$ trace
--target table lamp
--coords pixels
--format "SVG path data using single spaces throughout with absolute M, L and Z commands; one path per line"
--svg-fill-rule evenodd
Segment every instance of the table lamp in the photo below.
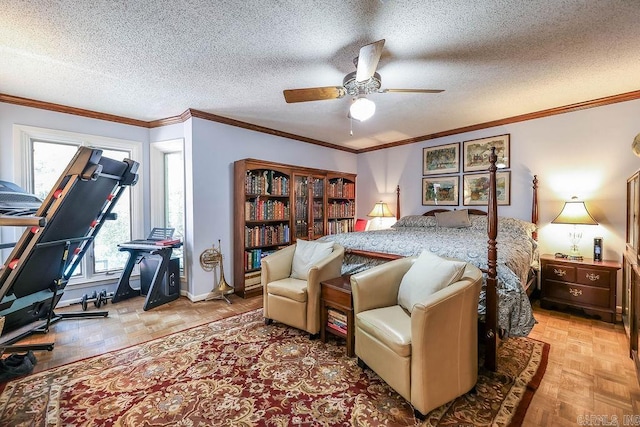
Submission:
M 375 228 L 380 228 L 381 218 L 386 217 L 394 217 L 394 216 L 389 209 L 386 203 L 380 201 L 375 204 L 373 208 L 367 216 L 372 217 L 376 219 L 377 223 Z
M 569 233 L 569 236 L 571 244 L 571 250 L 567 257 L 568 259 L 577 260 L 582 260 L 583 258 L 578 249 L 578 245 L 582 237 L 582 232 L 578 229 L 578 225 L 598 225 L 598 223 L 590 214 L 586 208 L 584 202 L 578 201 L 576 196 L 573 196 L 570 202 L 566 202 L 561 212 L 552 222 L 555 224 L 568 224 L 573 225 L 573 231 Z

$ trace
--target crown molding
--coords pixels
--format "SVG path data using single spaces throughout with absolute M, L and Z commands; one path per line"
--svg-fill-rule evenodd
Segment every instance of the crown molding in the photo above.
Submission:
M 129 125 L 148 128 L 149 126 L 149 122 L 129 118 L 125 117 L 97 112 L 89 110 L 36 100 L 9 95 L 0 93 L 0 102 L 35 108 L 85 117 L 108 121 Z
M 499 126 L 562 114 L 580 110 L 598 107 L 633 100 L 640 99 L 640 90 L 620 94 L 553 108 L 539 111 L 487 122 L 416 137 L 367 148 L 357 150 L 357 153 L 361 153 L 400 146 L 443 137 Z
M 356 154 L 400 146 L 473 131 L 551 116 L 628 101 L 640 99 L 640 90 L 625 93 L 553 108 L 468 126 L 402 140 L 362 149 L 355 149 L 339 146 L 323 141 L 285 132 L 193 109 L 189 109 L 176 116 L 150 121 L 145 121 L 52 103 L 14 96 L 0 93 L 0 102 L 13 104 L 113 122 L 147 128 L 153 128 L 182 123 L 193 117 L 254 131 Z
M 190 109 L 191 116 L 194 117 L 242 128 L 254 131 L 273 135 L 303 142 L 321 146 L 352 153 L 356 153 L 358 151 L 351 148 L 339 146 L 323 141 L 285 132 L 245 122 L 216 115 L 198 110 Z

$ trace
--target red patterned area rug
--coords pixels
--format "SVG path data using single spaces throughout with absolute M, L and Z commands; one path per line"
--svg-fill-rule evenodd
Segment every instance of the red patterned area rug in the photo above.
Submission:
M 414 418 L 411 406 L 368 369 L 361 370 L 354 359 L 345 358 L 345 347 L 334 341 L 324 344 L 295 329 L 277 324 L 264 326 L 261 309 L 170 335 L 166 337 L 44 371 L 6 383 L 0 397 L 0 426 L 359 426 L 405 426 L 422 425 Z M 518 425 L 545 370 L 549 344 L 525 338 L 512 338 L 503 343 L 499 351 L 499 372 L 492 373 L 481 370 L 476 393 L 469 393 L 431 412 L 423 425 Z

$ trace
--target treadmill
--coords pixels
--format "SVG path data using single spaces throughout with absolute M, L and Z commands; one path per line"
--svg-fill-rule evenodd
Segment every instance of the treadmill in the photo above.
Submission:
M 0 353 L 8 348 L 18 351 L 24 348 L 53 350 L 53 343 L 27 346 L 11 346 L 11 344 L 34 332 L 47 332 L 51 323 L 66 317 L 108 316 L 108 312 L 99 312 L 55 314 L 54 309 L 63 294 L 66 284 L 106 220 L 114 217 L 111 212 L 125 188 L 137 184 L 139 163 L 130 159 L 116 160 L 102 156 L 102 150 L 86 147 L 80 147 L 45 199 L 41 201 L 33 195 L 29 195 L 13 184 L 3 181 L 0 186 L 0 226 L 19 226 L 26 227 L 18 243 L 0 246 L 0 249 L 14 247 L 10 255 L 0 267 L 0 317 L 4 317 L 4 327 L 0 336 Z

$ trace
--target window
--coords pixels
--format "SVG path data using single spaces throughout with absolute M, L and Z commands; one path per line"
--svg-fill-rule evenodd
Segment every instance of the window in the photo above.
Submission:
M 174 236 L 183 238 L 184 234 L 184 169 L 183 156 L 181 151 L 175 152 L 164 153 L 164 169 L 165 183 L 164 202 L 165 220 L 164 227 L 175 229 Z M 173 256 L 180 258 L 180 268 L 183 272 L 184 259 L 183 261 L 183 247 L 173 250 Z
M 181 237 L 184 243 L 185 229 L 185 177 L 183 153 L 183 139 L 155 142 L 151 144 L 150 154 L 151 166 L 151 205 L 152 227 L 174 228 L 174 237 Z M 183 247 L 173 250 L 172 257 L 179 258 L 181 275 L 184 276 L 184 251 Z
M 140 161 L 141 143 L 129 141 L 115 140 L 88 135 L 84 135 L 19 126 L 19 137 L 20 150 L 15 150 L 20 154 L 22 166 L 18 172 L 21 176 L 20 182 L 22 187 L 43 199 L 47 196 L 77 150 L 78 146 L 85 145 L 102 149 L 103 156 L 119 160 L 126 158 Z M 141 193 L 140 182 L 134 187 L 126 187 L 112 212 L 117 214 L 117 219 L 106 221 L 79 265 L 74 272 L 69 285 L 87 282 L 93 282 L 108 279 L 110 275 L 119 274 L 124 267 L 128 258 L 128 253 L 119 251 L 117 244 L 132 240 L 135 231 L 142 229 L 141 207 L 139 203 L 134 203 L 134 194 Z

